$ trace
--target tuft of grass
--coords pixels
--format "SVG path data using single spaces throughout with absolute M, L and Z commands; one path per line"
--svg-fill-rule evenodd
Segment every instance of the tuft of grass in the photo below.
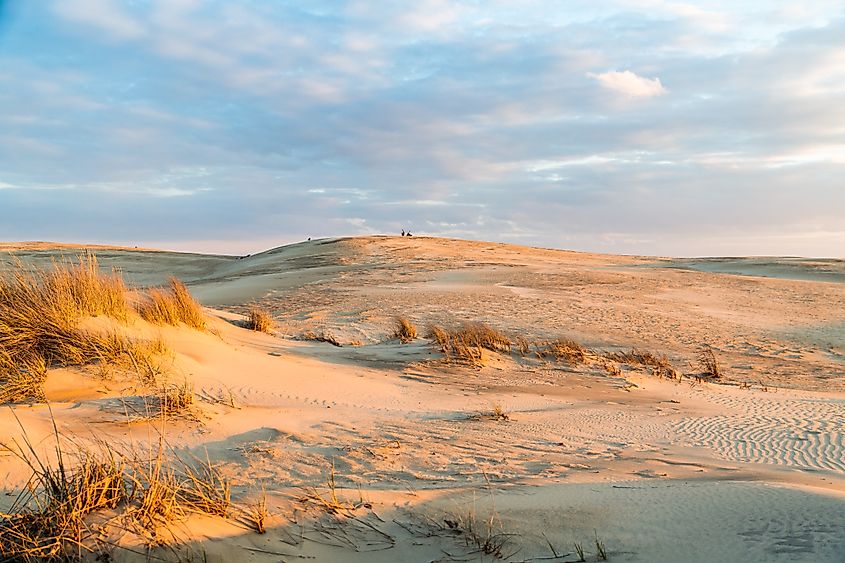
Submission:
M 407 343 L 417 339 L 417 328 L 409 319 L 399 316 L 396 320 L 396 328 L 393 334 L 393 338 L 398 338 L 403 343 Z
M 97 455 L 85 453 L 71 470 L 68 466 L 60 451 L 58 463 L 50 466 L 37 458 L 26 457 L 33 472 L 25 493 L 21 493 L 8 514 L 0 515 L 0 559 L 7 561 L 75 560 L 90 549 L 86 544 L 96 536 L 87 523 L 87 517 L 95 511 L 113 509 L 126 499 L 127 491 L 123 478 L 125 467 L 121 460 L 110 454 Z
M 226 518 L 228 515 L 231 504 L 231 488 L 229 482 L 216 467 L 207 459 L 190 464 L 183 462 L 181 469 L 183 477 L 180 484 L 178 494 L 178 500 L 191 511 Z
M 508 414 L 504 410 L 500 403 L 495 403 L 493 406 L 492 415 L 494 420 L 501 421 L 508 421 L 510 418 Z
M 571 339 L 563 338 L 559 338 L 545 343 L 545 348 L 540 355 L 550 355 L 558 361 L 564 361 L 571 365 L 577 365 L 585 362 L 587 350 L 583 346 Z
M 177 326 L 181 324 L 200 330 L 205 330 L 207 325 L 201 306 L 191 295 L 185 284 L 173 276 L 169 281 L 167 288 L 155 288 L 148 291 L 146 300 L 139 304 L 138 312 L 143 319 L 154 324 Z
M 150 541 L 156 543 L 161 543 L 160 529 L 185 516 L 186 512 L 178 500 L 179 481 L 175 469 L 165 462 L 163 442 L 160 440 L 157 452 L 146 459 L 133 459 L 133 472 L 125 476 L 130 485 L 132 493 L 128 500 L 134 501 L 128 511 L 131 516 L 131 524 Z
M 152 544 L 164 543 L 168 537 L 173 537 L 172 525 L 193 512 L 225 517 L 229 516 L 230 490 L 228 482 L 210 462 L 187 462 L 178 458 L 166 459 L 163 442 L 146 457 L 120 454 L 113 447 L 102 444 L 98 449 L 89 449 L 74 443 L 63 447 L 54 423 L 55 455 L 49 457 L 37 453 L 25 432 L 21 443 L 14 441 L 8 449 L 26 463 L 32 474 L 7 513 L 0 513 L 0 560 L 30 562 L 80 560 L 89 555 L 95 555 L 104 529 L 98 522 L 106 521 L 108 526 L 123 526 L 147 539 Z
M 447 355 L 450 348 L 450 335 L 444 328 L 438 325 L 431 325 L 428 330 L 427 337 L 435 342 L 440 350 Z
M 266 521 L 270 514 L 267 505 L 267 500 L 266 491 L 262 490 L 262 494 L 258 501 L 245 510 L 244 517 L 245 523 L 254 529 L 258 534 L 262 534 L 266 533 Z
M 447 359 L 452 359 L 459 362 L 474 365 L 481 365 L 483 361 L 483 350 L 487 350 L 502 353 L 509 353 L 511 345 L 511 341 L 507 336 L 483 323 L 468 323 L 457 329 L 448 330 L 436 325 L 430 327 L 428 335 L 438 346 Z
M 707 346 L 699 353 L 699 364 L 705 378 L 717 380 L 721 378 L 723 375 L 717 359 L 711 347 Z
M 631 365 L 639 365 L 651 368 L 653 374 L 659 377 L 666 377 L 670 379 L 680 379 L 680 375 L 665 355 L 657 355 L 649 351 L 645 351 L 637 349 L 633 349 L 627 352 L 612 352 L 605 355 L 606 358 L 621 363 Z
M 80 326 L 81 321 L 91 316 L 105 316 L 125 323 L 130 312 L 125 297 L 125 287 L 119 275 L 101 273 L 95 256 L 83 256 L 76 262 L 55 263 L 51 269 L 29 269 L 20 262 L 14 262 L 12 269 L 0 274 L 0 403 L 44 400 L 43 383 L 51 367 L 98 365 L 105 369 L 109 366 L 133 369 L 148 376 L 153 369 L 155 355 L 164 351 L 164 345 L 158 341 L 146 343 L 132 340 L 116 332 L 100 333 L 83 330 Z
M 189 409 L 194 403 L 194 397 L 193 386 L 186 380 L 182 384 L 166 386 L 161 389 L 158 398 L 158 414 L 164 416 L 174 416 L 184 412 Z
M 247 328 L 258 332 L 271 333 L 274 326 L 273 318 L 267 310 L 256 307 L 251 307 L 249 311 L 247 323 Z

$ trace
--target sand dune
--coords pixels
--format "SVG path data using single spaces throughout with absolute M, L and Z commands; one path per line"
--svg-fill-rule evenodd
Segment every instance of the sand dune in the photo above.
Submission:
M 230 522 L 195 516 L 180 525 L 178 547 L 157 547 L 152 553 L 169 561 L 192 554 L 209 561 L 337 560 L 352 561 L 576 560 L 574 543 L 584 546 L 588 562 L 598 560 L 597 536 L 612 561 L 841 561 L 845 548 L 845 362 L 845 284 L 732 275 L 655 266 L 655 259 L 587 254 L 486 243 L 426 238 L 365 237 L 311 241 L 240 258 L 110 249 L 97 250 L 102 266 L 119 268 L 138 286 L 160 283 L 169 275 L 179 275 L 207 307 L 212 332 L 152 326 L 138 320 L 128 330 L 161 336 L 174 351 L 171 379 L 191 381 L 198 402 L 189 415 L 164 422 L 171 447 L 214 460 L 232 481 L 236 500 L 248 502 L 265 488 L 272 513 L 266 535 L 258 535 Z M 155 443 L 163 422 L 142 417 L 150 391 L 131 381 L 104 379 L 73 369 L 56 369 L 48 377 L 49 404 L 20 405 L 0 410 L 0 436 L 20 436 L 18 420 L 38 447 L 49 452 L 53 418 L 62 433 L 81 441 L 106 440 L 116 448 Z M 582 366 L 517 354 L 488 353 L 483 367 L 448 363 L 433 343 L 421 338 L 405 345 L 390 337 L 395 316 L 401 313 L 420 325 L 483 321 L 511 335 L 537 340 L 571 336 L 597 352 Z M 620 374 L 609 372 L 600 353 L 633 347 L 665 353 L 684 378 L 664 380 L 637 366 L 620 365 Z M 342 499 L 362 499 L 365 505 L 340 517 L 327 514 L 301 499 L 311 487 L 323 491 L 332 466 Z M 0 489 L 11 492 L 25 485 L 28 474 L 18 459 L 0 452 Z M 242 314 L 255 303 L 271 311 L 277 323 L 276 335 L 241 329 Z M 697 355 L 704 344 L 712 347 L 726 374 L 720 383 L 698 382 Z M 503 545 L 487 554 L 463 531 L 472 519 Z M 38 247 L 17 252 L 25 262 L 45 264 L 68 250 Z M 342 346 L 307 339 L 307 333 L 331 334 Z M 117 550 L 115 560 L 142 560 L 145 555 Z M 0 497 L 0 512 L 12 501 Z

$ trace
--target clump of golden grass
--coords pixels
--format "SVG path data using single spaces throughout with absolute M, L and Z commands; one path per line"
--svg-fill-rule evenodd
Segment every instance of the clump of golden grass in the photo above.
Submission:
M 178 459 L 166 461 L 163 443 L 146 458 L 117 454 L 112 446 L 91 450 L 72 443 L 72 456 L 63 450 L 54 425 L 56 444 L 55 461 L 48 461 L 46 456 L 39 455 L 24 433 L 23 443 L 15 442 L 8 448 L 29 466 L 32 476 L 7 513 L 0 513 L 0 560 L 11 561 L 77 560 L 86 555 L 95 553 L 103 528 L 96 525 L 98 514 L 105 510 L 117 511 L 122 517 L 109 519 L 110 525 L 119 522 L 153 543 L 162 543 L 165 529 L 172 536 L 171 525 L 193 512 L 226 517 L 231 504 L 229 483 L 210 462 L 191 463 Z
M 474 346 L 497 352 L 510 352 L 511 341 L 507 336 L 483 323 L 470 323 L 461 328 L 456 334 L 458 338 L 468 345 Z
M 633 349 L 626 352 L 615 352 L 607 353 L 605 357 L 623 364 L 634 365 L 640 365 L 650 367 L 653 374 L 662 377 L 666 377 L 672 379 L 680 378 L 679 374 L 665 355 L 657 355 L 649 351 L 645 351 L 637 349 Z
M 435 341 L 443 354 L 449 359 L 453 359 L 460 362 L 479 365 L 483 362 L 483 349 L 503 353 L 510 352 L 511 341 L 507 336 L 483 323 L 470 323 L 454 330 L 448 330 L 436 325 L 430 327 L 428 336 Z
M 585 362 L 587 350 L 581 345 L 573 340 L 565 338 L 559 338 L 546 343 L 544 348 L 539 352 L 541 356 L 550 355 L 558 361 L 564 361 L 573 366 Z
M 273 329 L 274 323 L 273 318 L 267 310 L 257 307 L 251 307 L 249 311 L 247 322 L 247 328 L 258 332 L 271 333 Z
M 190 327 L 200 330 L 206 330 L 206 321 L 200 305 L 191 295 L 184 283 L 174 277 L 169 280 L 168 287 L 148 290 L 147 299 L 138 306 L 138 312 L 143 319 L 154 324 L 177 326 L 182 323 Z
M 29 269 L 17 261 L 11 270 L 0 274 L 0 403 L 43 399 L 42 385 L 48 369 L 55 366 L 116 365 L 135 368 L 140 372 L 149 373 L 153 364 L 151 356 L 162 351 L 164 347 L 160 342 L 144 343 L 133 341 L 117 333 L 94 333 L 80 328 L 80 323 L 85 317 L 106 316 L 125 322 L 129 313 L 123 280 L 115 274 L 101 274 L 95 256 L 82 256 L 77 263 L 57 263 L 50 269 Z
M 403 343 L 407 343 L 417 339 L 417 328 L 408 318 L 399 316 L 396 320 L 396 328 L 393 334 L 393 338 L 398 338 Z
M 723 375 L 717 359 L 712 349 L 709 347 L 704 348 L 699 355 L 699 364 L 705 377 L 709 379 L 720 379 Z
M 0 279 L 0 302 L 6 307 L 17 305 L 23 308 L 19 315 L 24 316 L 31 308 L 43 307 L 48 303 L 56 313 L 75 319 L 80 317 L 105 315 L 123 321 L 128 317 L 129 308 L 125 298 L 126 289 L 121 277 L 114 272 L 105 275 L 101 272 L 96 257 L 92 255 L 82 255 L 76 261 L 54 262 L 52 268 L 28 268 L 19 260 L 14 261 L 12 269 L 4 273 Z

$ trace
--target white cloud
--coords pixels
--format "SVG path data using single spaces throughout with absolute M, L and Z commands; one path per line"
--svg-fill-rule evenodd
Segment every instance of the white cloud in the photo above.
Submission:
M 63 0 L 54 4 L 57 12 L 67 19 L 94 26 L 120 39 L 137 39 L 145 34 L 144 27 L 130 15 L 123 11 L 121 7 L 108 0 Z
M 588 76 L 597 80 L 603 87 L 630 97 L 652 97 L 664 94 L 666 91 L 659 78 L 648 78 L 640 76 L 630 71 L 611 71 L 600 74 L 588 73 Z

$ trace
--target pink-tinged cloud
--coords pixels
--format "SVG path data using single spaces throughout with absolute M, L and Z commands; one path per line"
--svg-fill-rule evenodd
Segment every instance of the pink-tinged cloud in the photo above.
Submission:
M 645 98 L 663 95 L 666 91 L 659 78 L 648 78 L 640 76 L 630 71 L 611 71 L 599 74 L 588 73 L 588 76 L 595 79 L 605 88 L 629 97 Z

